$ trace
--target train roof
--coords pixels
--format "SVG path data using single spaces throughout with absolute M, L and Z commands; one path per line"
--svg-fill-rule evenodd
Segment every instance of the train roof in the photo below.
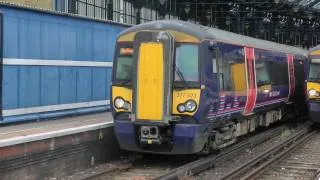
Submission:
M 316 59 L 320 58 L 320 45 L 316 46 L 312 48 L 309 50 L 309 54 L 311 58 L 318 58 Z
M 127 29 L 123 31 L 120 35 L 147 29 L 150 30 L 159 30 L 170 29 L 186 33 L 196 37 L 200 40 L 208 39 L 212 39 L 223 42 L 227 43 L 234 44 L 262 49 L 270 50 L 272 51 L 289 53 L 297 55 L 307 56 L 308 51 L 303 49 L 291 46 L 280 44 L 273 42 L 254 38 L 226 31 L 214 28 L 198 25 L 183 21 L 175 20 L 161 20 L 159 21 L 153 21 L 134 26 Z
M 320 45 L 318 45 L 312 48 L 310 48 L 309 52 L 320 50 Z

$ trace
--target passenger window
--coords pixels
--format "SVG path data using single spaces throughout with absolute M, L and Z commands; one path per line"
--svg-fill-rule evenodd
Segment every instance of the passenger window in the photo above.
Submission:
M 218 59 L 214 58 L 212 60 L 212 73 L 217 73 L 217 60 Z
M 288 67 L 287 60 L 285 56 L 280 56 L 276 57 L 277 60 L 275 61 L 269 58 L 275 58 L 273 57 L 268 56 L 268 52 L 263 52 L 264 55 L 265 53 L 265 58 L 256 58 L 255 67 L 256 72 L 257 86 L 270 85 L 287 85 L 288 83 Z M 258 55 L 257 57 L 261 57 L 261 54 L 260 56 Z M 283 73 L 278 73 L 280 72 L 285 72 Z
M 271 81 L 268 71 L 268 68 L 269 70 L 267 62 L 264 62 L 260 60 L 257 60 L 255 64 L 256 70 L 257 85 L 260 86 L 267 85 L 271 84 Z
M 223 57 L 218 59 L 219 74 L 220 80 L 220 89 L 226 91 L 242 91 L 246 90 L 246 74 L 245 69 L 244 54 L 243 47 L 231 45 L 224 45 L 227 47 L 221 48 L 225 50 L 222 52 L 222 56 Z

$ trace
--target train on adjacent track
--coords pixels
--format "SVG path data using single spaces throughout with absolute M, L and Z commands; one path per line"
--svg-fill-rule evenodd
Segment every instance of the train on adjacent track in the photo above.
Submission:
M 317 123 L 320 123 L 320 117 L 319 119 L 320 111 L 320 45 L 311 49 L 309 54 L 310 64 L 308 80 L 307 86 L 308 94 L 308 103 L 309 115 L 311 120 Z
M 115 57 L 113 65 L 113 72 L 111 92 L 112 111 L 114 120 L 114 130 L 121 148 L 125 150 L 140 152 L 166 154 L 182 154 L 209 153 L 213 150 L 222 148 L 235 142 L 238 137 L 254 131 L 259 127 L 266 127 L 288 115 L 295 116 L 306 112 L 306 83 L 308 68 L 308 52 L 299 48 L 275 43 L 244 36 L 225 31 L 175 20 L 164 20 L 151 22 L 131 27 L 123 31 L 117 38 Z

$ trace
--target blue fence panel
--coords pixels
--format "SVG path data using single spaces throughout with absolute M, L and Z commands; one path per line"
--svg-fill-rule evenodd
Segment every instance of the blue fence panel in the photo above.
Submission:
M 78 73 L 77 83 L 77 101 L 80 102 L 86 102 L 91 100 L 92 92 L 92 75 L 91 68 L 83 67 L 79 67 L 77 73 Z
M 18 98 L 18 102 L 19 108 L 24 108 L 28 107 L 39 106 L 40 98 L 40 81 L 39 74 L 40 76 L 40 71 L 39 67 L 29 66 L 28 67 L 24 67 L 19 69 L 19 83 L 19 87 L 18 91 L 19 93 Z
M 42 22 L 41 25 L 41 30 L 40 39 L 42 40 L 41 43 L 41 54 L 36 54 L 32 57 L 34 58 L 39 59 L 59 59 L 60 45 L 60 39 L 58 38 L 60 34 L 60 32 L 58 24 Z M 32 46 L 32 44 L 29 45 Z
M 15 66 L 4 66 L 3 69 L 3 75 L 5 76 L 3 80 L 3 109 L 13 109 L 18 107 L 18 94 L 19 86 L 18 81 L 19 67 Z
M 60 102 L 61 104 L 72 103 L 76 103 L 77 101 L 77 69 L 74 67 L 61 67 L 60 70 Z M 68 91 L 64 91 L 67 89 L 68 89 Z
M 27 58 L 31 58 L 41 54 L 41 42 L 39 36 L 41 32 L 40 27 L 40 22 L 38 21 L 27 20 L 25 19 L 20 19 L 19 22 L 19 29 L 18 33 L 19 41 L 19 57 Z
M 104 110 L 108 107 L 107 103 L 110 97 L 111 66 L 105 65 L 92 64 L 88 65 L 88 62 L 112 62 L 114 54 L 114 50 L 117 34 L 128 26 L 112 23 L 103 22 L 81 18 L 60 15 L 28 10 L 21 8 L 9 7 L 0 5 L 0 9 L 3 14 L 4 44 L 4 55 L 5 63 L 3 66 L 3 115 L 1 123 L 53 117 L 65 115 Z M 77 63 L 72 65 L 68 64 L 77 60 Z M 11 64 L 14 62 L 18 62 L 18 64 Z
M 40 106 L 45 106 L 59 103 L 59 67 L 40 67 L 41 69 L 41 88 L 40 86 L 41 94 L 41 101 Z
M 103 99 L 107 99 L 106 95 L 107 87 L 107 77 L 106 69 L 104 68 L 93 68 L 92 78 L 93 80 L 92 85 L 93 89 L 92 96 L 92 100 L 96 100 L 95 101 Z
M 3 51 L 5 57 L 18 57 L 19 55 L 19 42 L 18 38 L 19 38 L 18 34 L 19 28 L 19 20 L 18 18 L 10 17 L 5 16 L 4 19 L 3 27 L 4 35 L 5 36 L 3 42 L 4 40 L 4 44 Z
M 80 60 L 93 60 L 92 55 L 92 29 L 90 28 L 82 28 L 78 30 L 77 37 L 77 42 L 78 40 L 77 47 L 77 59 Z

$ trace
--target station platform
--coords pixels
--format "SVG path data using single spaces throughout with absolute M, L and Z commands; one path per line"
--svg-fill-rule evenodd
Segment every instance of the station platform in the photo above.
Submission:
M 0 176 L 9 179 L 20 179 L 26 175 L 25 172 L 31 173 L 33 176 L 27 179 L 60 178 L 74 172 L 77 169 L 87 168 L 91 164 L 102 162 L 109 158 L 114 157 L 116 153 L 119 153 L 119 148 L 113 132 L 113 121 L 110 111 L 101 113 L 78 116 L 62 118 L 51 120 L 26 123 L 27 124 L 13 124 L 4 126 L 0 126 Z M 58 168 L 59 166 L 65 168 Z
M 89 131 L 106 128 L 114 125 L 113 124 L 112 117 L 110 112 L 101 113 L 81 116 L 72 117 L 36 122 L 27 123 L 25 124 L 11 125 L 0 127 L 0 147 L 10 146 L 13 145 L 30 142 L 46 139 L 52 138 Z

